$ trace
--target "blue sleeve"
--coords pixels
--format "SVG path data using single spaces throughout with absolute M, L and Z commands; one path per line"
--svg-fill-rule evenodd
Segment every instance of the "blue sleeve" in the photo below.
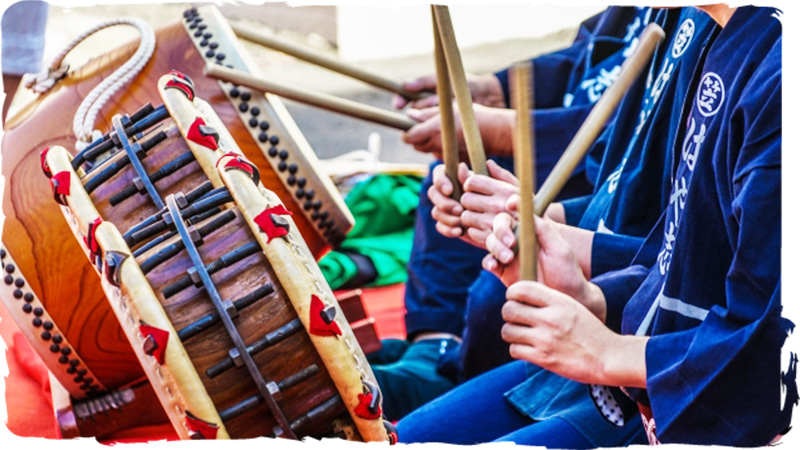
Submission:
M 536 172 L 537 188 L 542 184 L 557 162 L 581 125 L 591 111 L 593 104 L 582 104 L 569 107 L 559 107 L 547 109 L 536 109 L 531 113 L 535 131 Z M 584 171 L 584 158 L 573 171 L 573 175 Z
M 560 202 L 564 208 L 566 224 L 572 226 L 577 226 L 583 216 L 586 209 L 591 202 L 594 196 L 592 194 L 584 196 L 565 200 Z
M 646 277 L 649 271 L 646 267 L 639 265 L 634 265 L 621 270 L 609 272 L 593 278 L 591 281 L 601 289 L 604 295 L 606 302 L 606 326 L 615 332 L 620 333 L 623 311 L 628 301 L 634 294 Z
M 610 271 L 622 269 L 629 266 L 644 242 L 645 238 L 616 234 L 611 234 L 596 232 L 593 239 L 592 246 L 591 275 L 596 276 Z
M 534 104 L 536 109 L 558 107 L 563 105 L 564 96 L 566 92 L 571 73 L 579 57 L 587 46 L 587 41 L 579 41 L 569 47 L 559 51 L 543 55 L 532 59 L 534 84 L 533 90 L 534 94 Z M 501 85 L 507 107 L 510 107 L 509 74 L 509 68 L 494 73 Z
M 727 189 L 718 189 L 720 196 L 729 196 L 732 213 L 726 219 L 724 232 L 733 252 L 733 258 L 725 279 L 725 304 L 712 307 L 702 323 L 693 329 L 651 337 L 646 348 L 647 385 L 653 412 L 662 442 L 674 441 L 686 427 L 703 430 L 693 443 L 735 446 L 756 446 L 769 442 L 789 424 L 791 405 L 781 406 L 780 353 L 789 324 L 781 316 L 780 279 L 781 261 L 781 71 L 779 66 L 766 81 L 754 79 L 755 94 L 749 97 L 743 94 L 740 109 L 732 115 L 727 144 L 739 150 L 718 163 L 732 175 Z
M 580 26 L 576 37 L 571 46 L 559 51 L 543 55 L 532 59 L 534 66 L 534 102 L 536 109 L 562 106 L 570 74 L 579 56 L 583 54 L 598 26 L 602 21 L 602 16 L 607 13 L 604 11 L 582 22 Z M 509 81 L 508 67 L 495 73 L 502 87 L 507 106 L 510 107 Z

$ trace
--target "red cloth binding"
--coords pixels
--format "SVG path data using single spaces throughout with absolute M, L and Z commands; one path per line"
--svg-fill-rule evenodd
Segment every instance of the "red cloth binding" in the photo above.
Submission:
M 95 237 L 95 234 L 98 227 L 103 221 L 101 217 L 97 217 L 95 220 L 89 223 L 87 231 L 87 236 L 84 237 L 84 241 L 87 247 L 90 251 L 92 255 L 96 255 L 99 253 L 100 249 L 99 245 Z
M 221 155 L 216 163 L 216 167 L 219 168 L 219 165 L 222 160 L 227 157 L 237 158 L 241 156 L 241 155 L 234 152 L 228 152 Z
M 166 331 L 143 323 L 139 325 L 140 331 L 145 338 L 152 336 L 157 346 L 152 353 L 152 356 L 156 359 L 159 364 L 164 364 L 166 347 L 169 339 L 169 333 Z
M 178 81 L 175 79 L 171 79 L 166 83 L 165 88 L 176 88 L 180 90 L 187 96 L 189 100 L 194 100 L 194 94 L 193 90 L 191 86 L 184 82 Z
M 59 204 L 67 204 L 59 197 L 69 195 L 70 189 L 70 183 L 71 179 L 69 171 L 63 171 L 53 175 L 50 179 L 50 185 L 54 195 L 54 197 Z
M 265 209 L 262 213 L 258 214 L 254 219 L 255 223 L 268 235 L 268 243 L 274 238 L 283 236 L 288 234 L 288 230 L 284 228 L 276 226 L 271 219 L 271 214 L 286 215 L 292 215 L 292 212 L 287 210 L 284 205 L 280 204 L 280 205 L 270 208 Z
M 369 412 L 369 406 L 373 399 L 373 393 L 363 394 L 363 393 L 358 395 L 359 403 L 354 409 L 355 414 L 365 419 L 379 419 L 382 415 L 382 411 L 380 405 L 378 405 L 377 410 L 374 414 Z
M 40 159 L 42 169 L 44 174 L 49 178 L 53 177 L 52 176 L 52 173 L 46 161 L 46 156 L 50 148 L 51 147 L 47 146 L 42 151 L 40 155 L 41 161 Z
M 218 146 L 217 142 L 212 135 L 204 135 L 200 132 L 199 127 L 207 125 L 201 117 L 197 117 L 190 127 L 187 133 L 187 138 L 193 142 L 204 146 L 213 150 L 217 150 Z
M 249 164 L 243 160 L 239 158 L 232 158 L 223 166 L 226 168 L 234 168 L 242 170 L 252 176 L 254 172 L 253 167 Z
M 215 424 L 205 421 L 194 416 L 188 411 L 186 411 L 185 422 L 187 427 L 193 434 L 198 433 L 204 439 L 216 439 L 219 426 Z
M 167 74 L 172 75 L 184 80 L 193 85 L 193 83 L 192 79 L 188 77 L 188 76 L 181 72 L 173 69 L 173 70 L 169 71 Z
M 329 324 L 324 321 L 320 313 L 324 310 L 324 305 L 320 298 L 313 294 L 310 305 L 310 322 L 309 329 L 310 333 L 320 336 L 328 336 L 341 335 L 342 333 L 337 321 L 333 321 Z

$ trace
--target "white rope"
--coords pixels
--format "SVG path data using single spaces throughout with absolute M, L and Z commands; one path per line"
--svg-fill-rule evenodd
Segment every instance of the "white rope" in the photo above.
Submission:
M 23 80 L 25 86 L 37 92 L 42 93 L 52 88 L 57 81 L 65 75 L 69 65 L 63 64 L 63 60 L 70 51 L 86 38 L 96 32 L 109 27 L 119 25 L 130 25 L 137 28 L 141 36 L 140 44 L 136 52 L 127 62 L 99 84 L 86 96 L 78 108 L 73 123 L 73 131 L 78 141 L 77 146 L 80 151 L 93 140 L 103 134 L 98 130 L 94 130 L 94 123 L 100 111 L 107 101 L 121 88 L 132 80 L 142 69 L 147 63 L 154 52 L 156 40 L 153 28 L 146 21 L 136 18 L 118 18 L 103 22 L 86 31 L 75 39 L 60 52 L 46 69 L 37 74 L 26 74 Z

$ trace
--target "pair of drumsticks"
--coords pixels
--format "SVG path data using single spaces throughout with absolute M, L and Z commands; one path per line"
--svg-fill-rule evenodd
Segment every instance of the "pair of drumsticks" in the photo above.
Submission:
M 575 168 L 596 138 L 628 89 L 641 72 L 665 35 L 658 25 L 650 23 L 641 34 L 635 51 L 623 64 L 618 79 L 605 90 L 547 178 L 534 199 L 535 169 L 534 129 L 530 112 L 533 108 L 532 94 L 533 68 L 530 62 L 514 64 L 511 73 L 511 87 L 512 103 L 517 115 L 513 142 L 516 173 L 520 183 L 518 242 L 521 280 L 536 280 L 538 250 L 533 218 L 534 214 L 540 216 L 561 190 Z M 451 95 L 455 96 L 472 170 L 477 174 L 488 175 L 483 145 L 472 105 L 472 101 L 456 40 L 448 7 L 443 5 L 431 5 L 434 34 L 434 48 L 442 132 L 443 157 L 447 175 L 454 185 L 453 198 L 458 200 L 462 192 L 457 178 L 458 149 Z M 208 64 L 205 71 L 208 76 L 354 117 L 406 131 L 418 122 L 403 114 L 388 111 L 321 93 L 277 83 L 237 70 L 214 64 Z M 418 99 L 428 93 L 406 91 L 400 83 L 295 45 L 288 43 L 238 24 L 230 24 L 235 33 L 242 38 L 352 77 L 411 99 Z

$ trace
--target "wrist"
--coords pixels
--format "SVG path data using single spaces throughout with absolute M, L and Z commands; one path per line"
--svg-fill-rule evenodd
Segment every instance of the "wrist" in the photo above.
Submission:
M 549 218 L 555 222 L 561 224 L 566 224 L 566 214 L 565 209 L 562 203 L 558 202 L 554 202 L 549 205 L 545 212 L 545 216 Z
M 646 347 L 649 337 L 645 336 L 638 336 L 620 335 L 609 331 L 611 336 L 603 346 L 602 357 L 602 383 L 607 385 L 647 389 L 646 351 Z
M 603 323 L 606 323 L 607 311 L 607 307 L 604 294 L 601 288 L 595 284 L 585 280 L 578 300 Z
M 509 109 L 495 108 L 490 111 L 493 119 L 488 130 L 486 142 L 487 152 L 500 156 L 513 156 L 513 136 L 516 119 L 516 111 Z

